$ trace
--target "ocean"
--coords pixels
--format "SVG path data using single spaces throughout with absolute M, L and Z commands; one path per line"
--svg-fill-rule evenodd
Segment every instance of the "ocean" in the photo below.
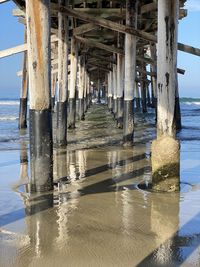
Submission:
M 19 110 L 19 100 L 15 99 L 7 99 L 3 98 L 5 99 L 0 99 L 0 150 L 14 150 L 20 148 L 20 142 L 21 138 L 28 140 L 28 131 L 20 133 L 18 128 Z M 178 133 L 177 138 L 180 139 L 182 144 L 185 144 L 185 142 L 190 142 L 191 148 L 192 150 L 196 150 L 200 151 L 200 99 L 194 98 L 181 98 L 181 104 L 182 126 L 182 130 Z

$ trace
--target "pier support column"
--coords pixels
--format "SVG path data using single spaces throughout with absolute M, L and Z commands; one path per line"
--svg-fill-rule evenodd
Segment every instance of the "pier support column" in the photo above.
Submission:
M 135 87 L 136 69 L 136 37 L 127 33 L 125 35 L 125 73 L 124 96 L 124 108 L 123 129 L 124 129 L 123 136 L 124 145 L 129 145 L 127 146 L 133 145 L 134 125 L 134 91 Z M 126 0 L 126 25 L 135 27 L 136 29 L 137 23 L 137 0 Z
M 101 95 L 100 84 L 100 80 L 98 77 L 97 87 L 98 85 L 98 98 L 97 103 L 101 103 Z
M 87 111 L 87 72 L 85 67 L 84 72 L 84 115 Z
M 156 109 L 157 111 L 157 80 L 156 75 L 157 75 L 156 58 L 156 46 L 157 45 L 153 44 L 149 46 L 151 47 L 150 48 L 151 58 L 155 60 L 155 64 L 151 64 L 150 69 L 150 71 L 156 74 L 155 76 L 151 76 L 151 80 L 152 96 L 152 107 Z
M 79 78 L 78 95 L 78 119 L 80 120 L 84 120 L 84 97 L 83 99 L 84 93 L 84 86 L 85 80 L 84 82 L 85 76 L 84 74 L 85 70 L 85 58 L 84 56 L 80 56 L 79 61 Z
M 149 82 L 146 82 L 146 86 L 147 96 L 147 106 L 150 107 L 151 107 L 151 98 L 150 93 Z
M 68 128 L 74 129 L 75 128 L 76 110 L 76 89 L 77 71 L 77 64 L 78 54 L 77 47 L 77 43 L 74 37 L 72 37 L 71 40 L 71 57 L 70 82 L 69 102 L 69 109 L 68 124 Z
M 20 98 L 19 119 L 18 127 L 19 129 L 23 129 L 27 128 L 27 104 L 28 86 L 28 69 L 27 55 L 27 51 L 24 52 L 23 65 L 22 83 L 21 87 Z M 25 42 L 27 42 L 27 37 L 26 28 L 25 31 Z
M 158 0 L 158 54 L 157 97 L 158 105 L 157 128 L 157 140 L 153 141 L 152 148 L 152 186 L 155 191 L 164 191 L 169 192 L 174 191 L 178 191 L 180 187 L 180 152 L 179 143 L 175 138 L 176 134 L 175 115 L 175 97 L 177 88 L 177 34 L 178 22 L 179 0 Z
M 89 73 L 87 73 L 87 107 L 90 108 L 91 102 L 91 96 L 90 91 L 91 89 L 90 84 L 90 80 Z
M 112 91 L 113 93 L 113 88 L 111 87 L 113 87 L 112 72 L 111 70 L 108 74 L 108 108 L 111 113 L 113 110 L 113 95 Z
M 51 84 L 51 108 L 52 112 L 54 112 L 55 102 L 55 94 L 56 88 L 57 78 L 57 74 L 52 74 L 51 77 L 52 75 Z
M 26 0 L 26 13 L 27 33 L 28 55 L 29 84 L 30 96 L 30 148 L 31 170 L 31 176 L 30 185 L 31 191 L 35 191 L 39 192 L 53 190 L 53 168 L 52 159 L 53 155 L 52 146 L 52 130 L 51 103 L 51 92 L 50 88 L 51 84 L 51 75 L 50 32 L 50 0 Z
M 136 107 L 137 111 L 139 111 L 141 107 L 140 100 L 139 85 L 137 81 L 136 84 L 136 94 L 135 92 L 136 100 Z
M 67 142 L 67 102 L 68 80 L 68 17 L 64 15 L 60 12 L 58 12 L 58 91 L 57 114 L 57 145 L 60 146 L 66 146 Z M 67 4 L 67 0 L 59 0 L 59 2 L 58 2 L 60 6 L 66 6 Z
M 146 83 L 147 78 L 145 74 L 144 73 L 146 72 L 146 68 L 145 63 L 142 63 L 141 66 L 142 72 L 140 73 L 141 77 L 140 83 L 141 85 L 141 89 L 142 105 L 142 111 L 143 113 L 147 113 L 147 81 Z
M 113 66 L 113 76 L 112 74 L 113 80 L 113 110 L 114 118 L 117 119 L 117 67 L 114 63 Z
M 177 81 L 176 93 L 175 102 L 175 114 L 176 128 L 177 132 L 179 130 L 181 130 L 182 126 L 181 120 L 181 116 L 180 101 L 179 97 L 178 84 L 178 78 Z
M 123 128 L 123 107 L 124 101 L 123 97 L 124 79 L 124 56 L 119 54 L 117 54 L 117 127 L 121 129 Z

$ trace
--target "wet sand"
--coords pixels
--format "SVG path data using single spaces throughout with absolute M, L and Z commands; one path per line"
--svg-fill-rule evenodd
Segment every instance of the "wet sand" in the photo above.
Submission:
M 156 193 L 140 189 L 140 183 L 149 183 L 151 179 L 150 156 L 150 147 L 151 141 L 155 136 L 154 120 L 152 114 L 148 114 L 145 119 L 140 113 L 136 117 L 135 147 L 131 148 L 125 148 L 121 145 L 122 135 L 122 130 L 115 128 L 115 123 L 104 105 L 93 105 L 88 112 L 85 121 L 77 123 L 77 129 L 69 131 L 69 144 L 67 150 L 54 150 L 54 171 L 55 191 L 41 195 L 30 195 L 26 193 L 27 186 L 17 186 L 23 183 L 26 184 L 29 176 L 26 161 L 20 166 L 18 158 L 26 158 L 26 142 L 22 142 L 22 151 L 0 151 L 0 267 L 23 266 L 84 266 L 182 266 L 200 266 L 200 157 L 198 148 L 183 142 L 181 148 L 181 193 Z

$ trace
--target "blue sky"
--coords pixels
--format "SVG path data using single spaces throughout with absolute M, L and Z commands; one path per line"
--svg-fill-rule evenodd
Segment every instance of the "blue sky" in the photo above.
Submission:
M 200 57 L 198 57 L 188 54 L 182 52 L 178 52 L 178 67 L 186 70 L 185 76 L 179 74 L 179 89 L 181 97 L 200 97 Z M 0 50 L 15 46 L 15 45 L 22 44 L 24 40 L 24 26 L 16 21 L 19 20 L 12 16 L 12 10 L 15 6 L 12 1 L 4 4 L 0 4 Z M 22 69 L 22 54 L 21 54 L 3 59 L 0 59 L 0 98 L 4 97 L 13 98 L 19 97 L 20 88 L 21 84 L 21 79 L 16 76 L 16 72 Z M 179 42 L 194 46 L 200 48 L 200 0 L 188 0 L 185 8 L 189 9 L 188 10 L 188 16 L 179 22 Z

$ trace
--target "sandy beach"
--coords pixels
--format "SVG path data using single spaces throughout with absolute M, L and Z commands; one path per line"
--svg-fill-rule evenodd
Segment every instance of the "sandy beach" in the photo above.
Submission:
M 76 129 L 68 132 L 69 143 L 66 150 L 54 150 L 54 174 L 55 190 L 46 194 L 30 194 L 26 192 L 29 173 L 25 155 L 29 155 L 27 148 L 27 136 L 21 138 L 21 150 L 1 150 L 0 155 L 0 254 L 0 267 L 47 266 L 157 266 L 199 266 L 200 240 L 199 226 L 200 216 L 200 208 L 199 204 L 200 194 L 199 172 L 200 166 L 199 147 L 199 140 L 181 141 L 181 193 L 156 193 L 141 188 L 140 184 L 147 184 L 151 181 L 150 152 L 151 139 L 155 138 L 154 118 L 151 112 L 145 117 L 141 114 L 136 114 L 135 138 L 136 142 L 134 148 L 124 148 L 121 144 L 121 136 L 122 130 L 116 129 L 114 120 L 104 105 L 93 105 L 89 110 L 86 116 L 86 120 L 78 123 Z M 184 133 L 178 135 L 184 139 Z M 21 153 L 21 166 L 19 165 Z

